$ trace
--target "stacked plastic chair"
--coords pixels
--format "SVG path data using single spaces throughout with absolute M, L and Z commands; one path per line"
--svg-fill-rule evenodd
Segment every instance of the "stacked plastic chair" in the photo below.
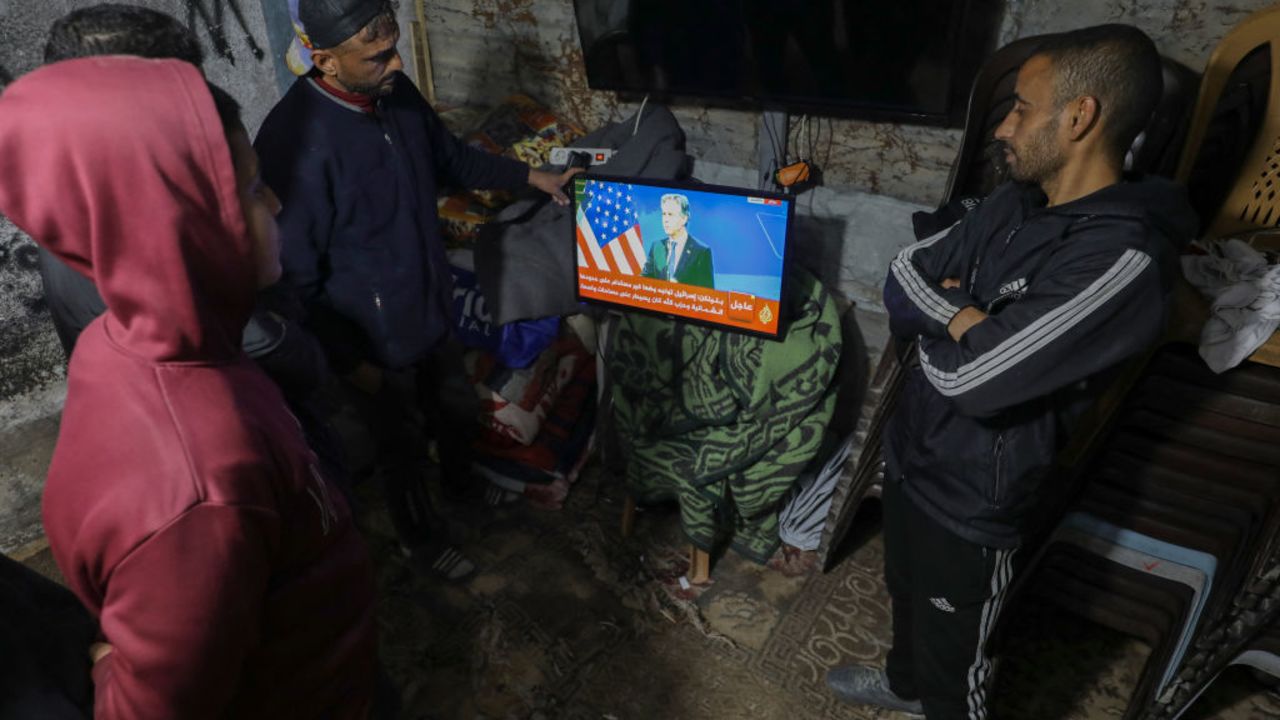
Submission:
M 1152 650 L 1131 696 L 1127 717 L 1138 717 L 1160 701 L 1194 644 L 1199 629 L 1224 616 L 1246 582 L 1263 571 L 1262 562 L 1276 550 L 1280 516 L 1280 369 L 1252 363 L 1219 376 L 1207 369 L 1192 346 L 1175 342 L 1156 353 L 1112 422 L 1111 430 L 1085 471 L 1083 490 L 1045 544 L 1028 581 L 1027 592 L 1111 628 L 1141 638 Z
M 1236 595 L 1228 612 L 1206 627 L 1176 676 L 1155 704 L 1148 708 L 1141 720 L 1175 720 L 1183 715 L 1222 672 L 1231 665 L 1245 665 L 1280 680 L 1280 560 L 1273 556 L 1268 568 Z

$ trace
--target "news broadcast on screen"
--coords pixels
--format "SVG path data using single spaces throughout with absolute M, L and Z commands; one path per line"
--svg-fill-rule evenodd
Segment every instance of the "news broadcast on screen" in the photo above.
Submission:
M 577 248 L 577 294 L 580 299 L 604 303 L 619 309 L 647 311 L 773 338 L 778 337 L 788 234 L 793 211 L 791 197 L 734 188 L 701 186 L 593 176 L 574 179 L 575 237 Z

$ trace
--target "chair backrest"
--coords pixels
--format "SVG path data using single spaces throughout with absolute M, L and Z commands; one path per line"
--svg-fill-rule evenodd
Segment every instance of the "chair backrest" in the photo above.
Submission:
M 985 196 L 1008 177 L 1000 143 L 993 134 L 1013 106 L 1017 74 L 1022 65 L 1050 35 L 1039 35 L 1016 40 L 1001 48 L 986 61 L 975 80 L 970 96 L 963 137 L 941 204 L 946 204 L 960 198 Z M 1164 88 L 1161 99 L 1148 124 L 1134 142 L 1126 159 L 1126 170 L 1172 177 L 1188 126 L 1187 116 L 1194 99 L 1198 77 L 1192 70 L 1169 58 L 1162 58 Z
M 1242 22 L 1219 43 L 1208 61 L 1175 179 L 1187 184 L 1202 219 L 1202 236 L 1219 238 L 1254 229 L 1280 226 L 1280 113 L 1280 108 L 1266 109 L 1280 100 L 1280 48 L 1274 47 L 1280 39 L 1280 4 L 1257 12 Z
M 985 196 L 1005 179 L 1007 172 L 1001 152 L 1001 142 L 994 140 L 994 132 L 1014 104 L 1016 79 L 1019 69 L 1048 35 L 1040 35 L 1016 40 L 997 50 L 983 65 L 975 79 L 970 95 L 965 125 L 960 148 L 952 168 L 941 205 L 960 198 Z
M 1201 77 L 1196 72 L 1176 61 L 1162 56 L 1163 91 L 1159 102 L 1146 126 L 1133 142 L 1125 162 L 1125 170 L 1170 178 L 1174 177 L 1190 122 L 1191 110 L 1196 98 Z

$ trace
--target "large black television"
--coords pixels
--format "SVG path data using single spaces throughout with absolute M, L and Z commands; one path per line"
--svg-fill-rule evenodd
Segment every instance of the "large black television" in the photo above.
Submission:
M 935 125 L 961 126 L 971 83 L 983 59 L 992 52 L 1003 8 L 1001 0 L 575 0 L 576 19 L 590 88 L 655 96 L 666 99 L 694 98 L 719 100 L 719 104 Z

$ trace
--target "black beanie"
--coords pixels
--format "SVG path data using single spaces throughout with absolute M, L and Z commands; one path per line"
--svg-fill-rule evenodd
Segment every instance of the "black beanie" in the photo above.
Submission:
M 329 49 L 335 47 L 355 35 L 391 4 L 385 0 L 299 0 L 298 17 L 314 49 Z

